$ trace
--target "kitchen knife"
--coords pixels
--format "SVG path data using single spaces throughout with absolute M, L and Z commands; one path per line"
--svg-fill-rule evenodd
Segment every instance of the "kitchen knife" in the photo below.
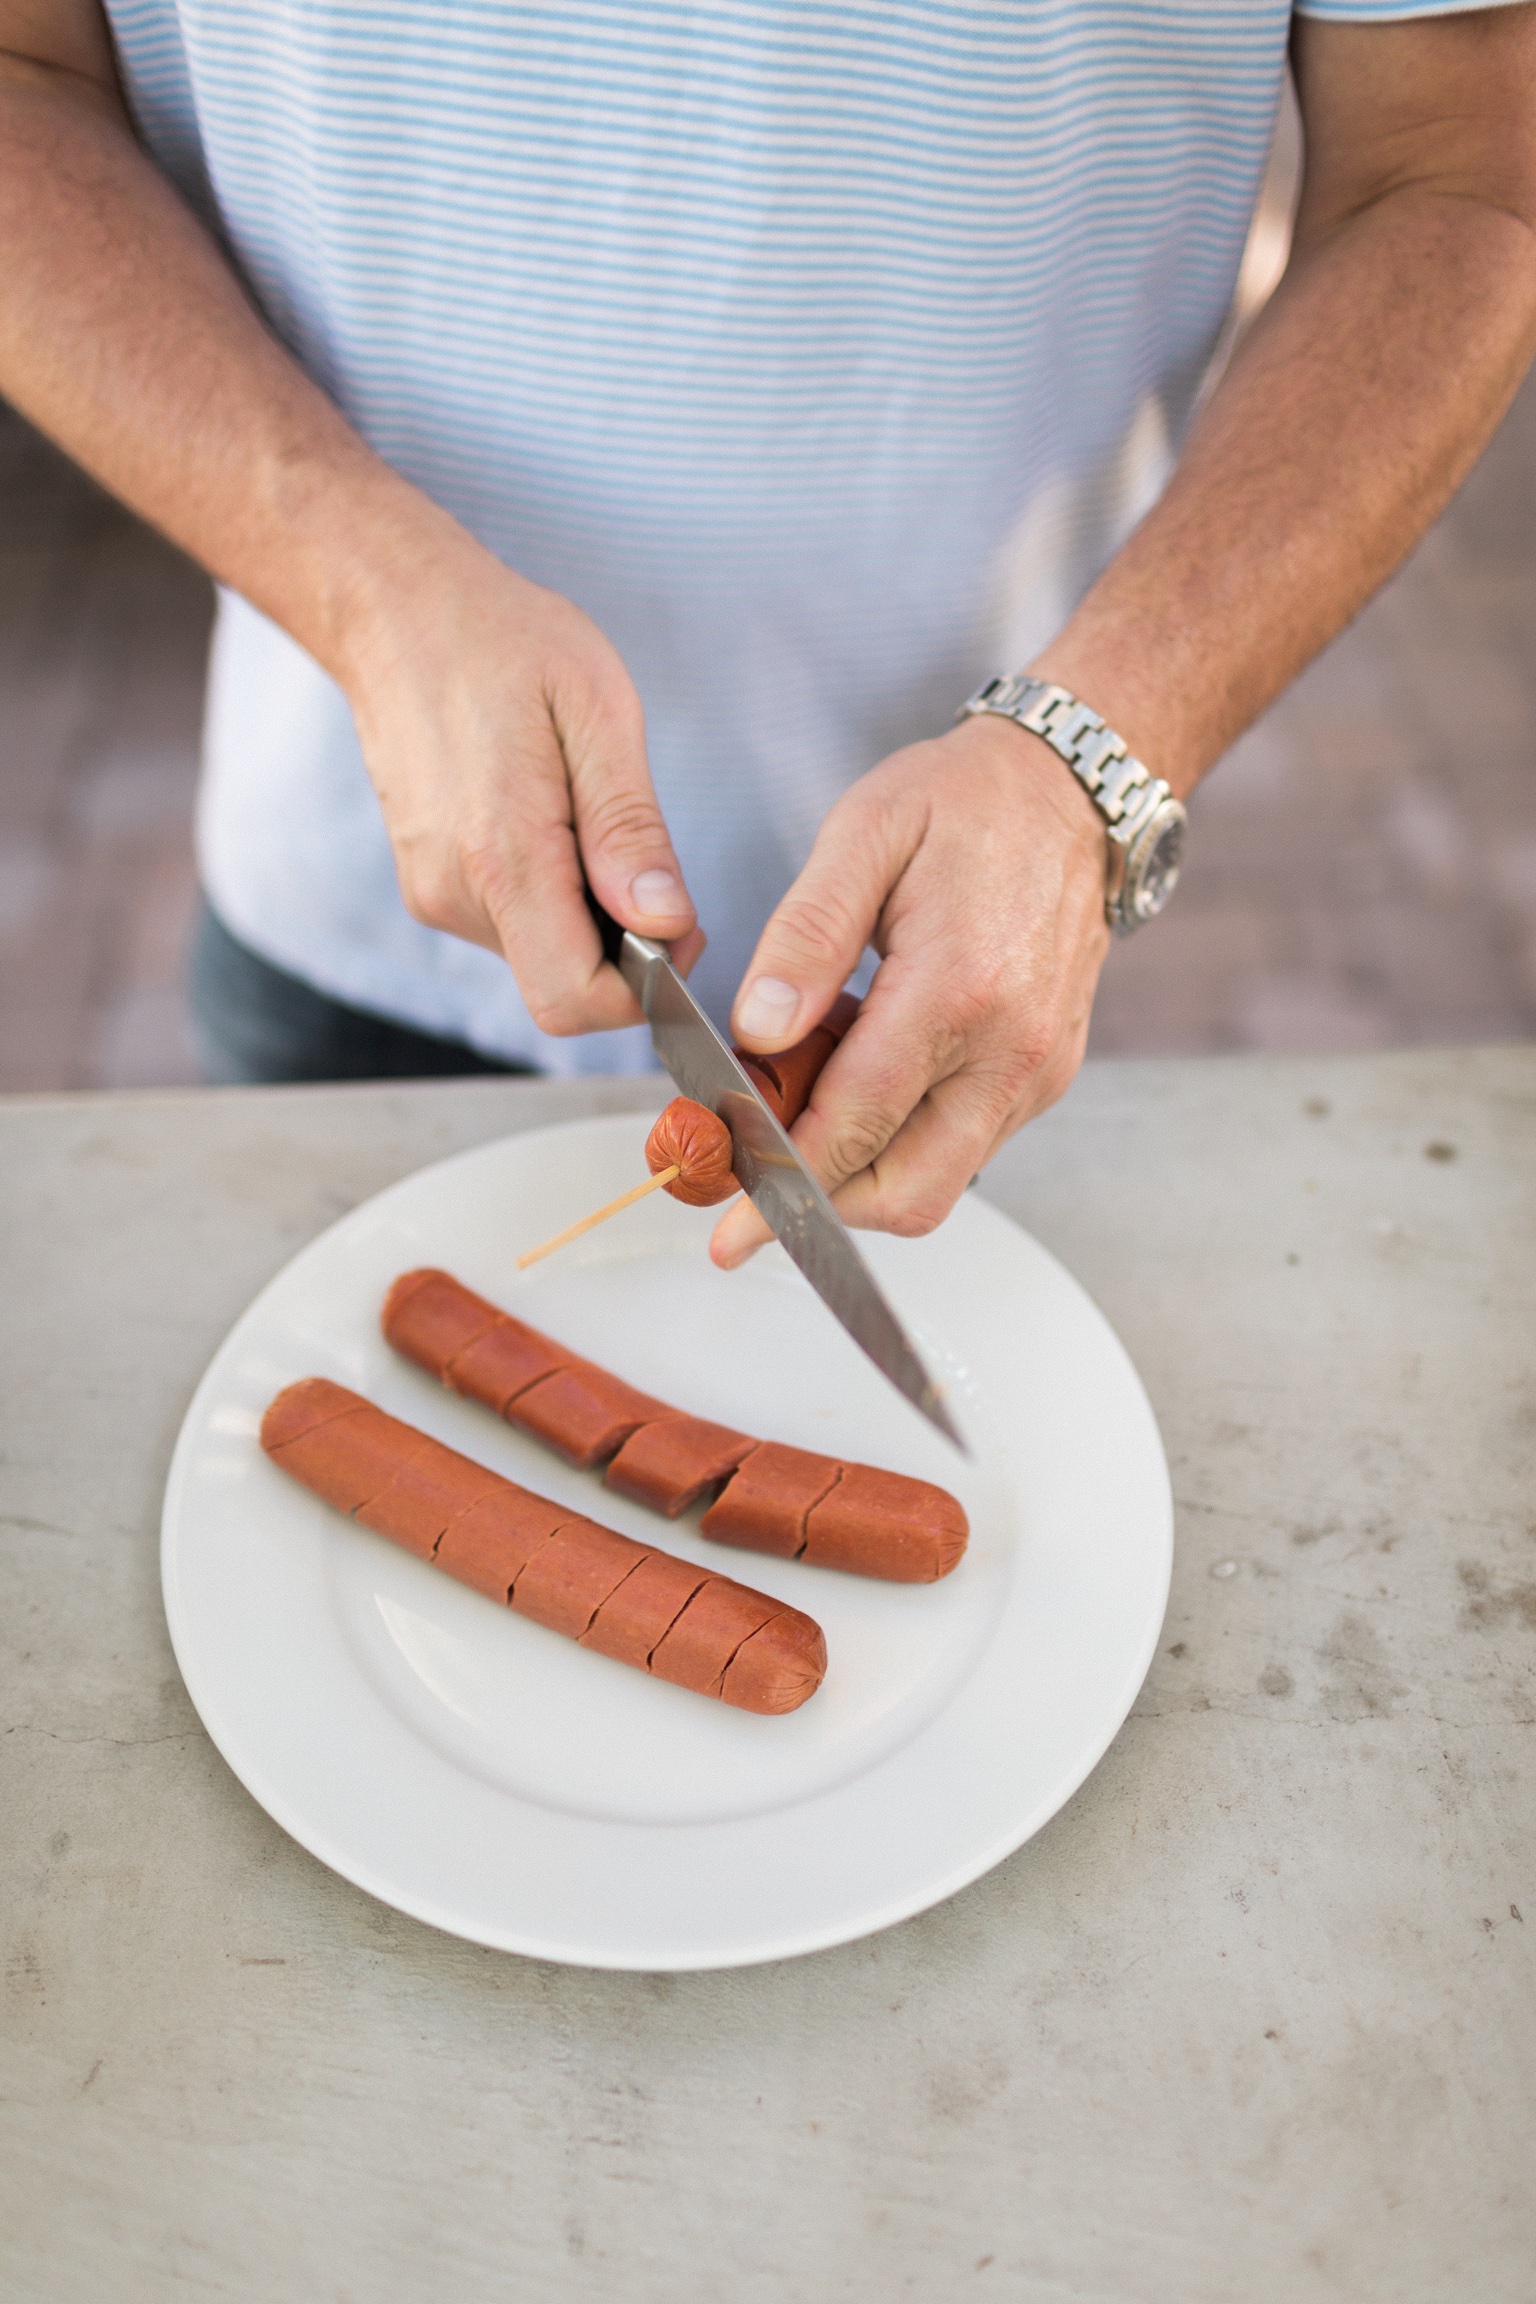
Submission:
M 731 1133 L 735 1176 L 780 1243 L 845 1330 L 907 1399 L 964 1454 L 970 1453 L 942 1397 L 826 1194 L 728 1046 L 675 970 L 666 945 L 622 929 L 588 897 L 606 952 L 634 993 L 650 1024 L 655 1052 L 683 1094 L 719 1115 Z

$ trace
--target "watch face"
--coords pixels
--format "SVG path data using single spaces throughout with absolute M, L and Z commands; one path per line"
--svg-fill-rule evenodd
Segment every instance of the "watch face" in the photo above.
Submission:
M 1133 861 L 1134 885 L 1130 893 L 1130 908 L 1138 921 L 1146 921 L 1159 913 L 1171 896 L 1179 875 L 1185 836 L 1185 813 L 1177 802 L 1168 802 L 1149 825 L 1145 846 Z

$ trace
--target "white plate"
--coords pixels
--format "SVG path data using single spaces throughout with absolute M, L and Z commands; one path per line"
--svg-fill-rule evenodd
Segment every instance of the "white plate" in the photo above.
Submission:
M 489 1946 L 598 1967 L 677 1971 L 751 1963 L 845 1942 L 926 1908 L 987 1870 L 1040 1828 L 1091 1771 L 1134 1701 L 1161 1627 L 1171 1564 L 1171 1500 L 1151 1407 L 1122 1348 L 1086 1294 L 1042 1248 L 972 1195 L 924 1242 L 861 1235 L 861 1245 L 952 1399 L 976 1454 L 964 1464 L 865 1361 L 776 1247 L 735 1276 L 717 1274 L 704 1252 L 713 1217 L 657 1195 L 523 1275 L 515 1255 L 642 1175 L 646 1118 L 626 1115 L 520 1135 L 425 1170 L 356 1210 L 296 1257 L 246 1312 L 214 1359 L 189 1409 L 170 1472 L 161 1543 L 166 1610 L 179 1665 L 207 1731 L 247 1790 L 300 1843 L 355 1884 L 425 1921 Z M 805 1608 L 824 1625 L 831 1663 L 822 1690 L 792 1716 L 754 1717 L 655 1681 L 503 1610 L 326 1508 L 264 1459 L 255 1437 L 263 1407 L 281 1385 L 311 1372 L 336 1379 L 525 1484 Z M 889 1586 L 722 1547 L 619 1497 L 394 1356 L 378 1334 L 378 1305 L 395 1273 L 434 1263 L 669 1402 L 757 1433 L 931 1478 L 961 1495 L 974 1531 L 966 1559 L 937 1587 Z

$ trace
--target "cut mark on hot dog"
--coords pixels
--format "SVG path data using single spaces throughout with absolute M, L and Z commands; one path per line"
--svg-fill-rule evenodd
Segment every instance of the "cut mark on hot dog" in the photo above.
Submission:
M 578 1469 L 590 1469 L 616 1454 L 642 1425 L 655 1422 L 666 1413 L 662 1405 L 588 1362 L 575 1361 L 528 1386 L 509 1403 L 507 1417 L 555 1448 Z
M 507 1593 L 507 1605 L 515 1606 L 518 1586 L 539 1555 L 560 1531 L 556 1528 L 538 1544 L 533 1549 L 517 1570 L 508 1586 Z
M 616 1600 L 626 1585 L 644 1563 L 642 1559 L 631 1562 L 612 1591 L 602 1599 L 592 1611 L 587 1623 L 576 1637 L 584 1642 L 603 1610 Z
M 778 1605 L 759 1593 L 747 1593 L 723 1579 L 710 1577 L 698 1588 L 652 1653 L 651 1670 L 655 1675 L 720 1697 L 727 1664 L 751 1633 L 764 1627 L 779 1611 Z M 718 1653 L 727 1639 L 729 1644 L 722 1662 Z
M 707 1580 L 707 1572 L 701 1572 L 698 1581 L 666 1624 L 660 1634 L 652 1643 L 647 1655 L 647 1669 L 652 1669 L 656 1651 L 670 1634 L 687 1608 L 697 1596 Z
M 656 1651 L 685 1606 L 708 1579 L 709 1572 L 669 1555 L 652 1551 L 627 1581 L 622 1609 L 602 1609 L 584 1637 L 584 1644 L 650 1672 Z
M 804 1667 L 795 1665 L 793 1658 L 781 1654 L 776 1661 L 770 1654 L 781 1619 L 775 1617 L 744 1641 L 722 1675 L 719 1692 L 723 1701 L 738 1703 L 751 1710 L 764 1701 L 771 1710 L 792 1709 L 813 1691 Z
M 289 1406 L 290 1429 L 284 1428 L 280 1444 L 288 1445 L 304 1438 L 325 1424 L 354 1413 L 350 1396 L 343 1388 L 323 1379 L 314 1379 L 303 1385 L 289 1388 L 290 1392 L 298 1396 Z
M 632 1431 L 608 1465 L 604 1484 L 673 1518 L 706 1493 L 714 1493 L 759 1445 L 749 1437 L 703 1419 L 668 1410 Z
M 762 1632 L 770 1628 L 773 1618 L 768 1618 L 764 1623 L 745 1635 L 722 1666 L 717 1686 L 722 1686 L 726 1675 L 746 1646 Z
M 467 1396 L 486 1399 L 493 1391 L 498 1399 L 498 1413 L 506 1415 L 514 1401 L 561 1371 L 557 1369 L 500 1368 L 496 1365 L 504 1339 L 505 1322 L 481 1334 L 449 1363 L 443 1377 L 449 1387 Z
M 843 1469 L 836 1460 L 774 1442 L 764 1442 L 748 1457 L 705 1515 L 700 1528 L 707 1537 L 742 1548 L 770 1552 L 785 1558 L 799 1558 L 806 1549 L 809 1514 L 835 1487 Z
M 841 1464 L 837 1464 L 832 1480 L 824 1494 L 816 1499 L 806 1510 L 802 1540 L 794 1556 L 798 1560 L 804 1559 L 810 1542 L 809 1524 L 812 1512 L 820 1509 L 834 1493 L 844 1478 L 848 1468 Z

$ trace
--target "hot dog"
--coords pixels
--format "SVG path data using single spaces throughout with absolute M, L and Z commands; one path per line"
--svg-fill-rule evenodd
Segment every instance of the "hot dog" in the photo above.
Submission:
M 445 1383 L 542 1439 L 584 1470 L 606 1462 L 609 1486 L 673 1518 L 708 1492 L 716 1495 L 701 1525 L 704 1534 L 726 1543 L 893 1581 L 933 1582 L 953 1570 L 965 1550 L 969 1526 L 959 1501 L 934 1484 L 753 1437 L 678 1411 L 638 1391 L 479 1297 L 443 1270 L 425 1269 L 404 1274 L 390 1287 L 381 1318 L 390 1345 Z
M 741 1189 L 732 1169 L 732 1147 L 728 1129 L 718 1116 L 689 1098 L 677 1097 L 665 1108 L 646 1143 L 645 1155 L 651 1175 L 676 1165 L 682 1173 L 662 1188 L 686 1205 L 713 1206 Z M 772 1056 L 754 1056 L 738 1048 L 733 1051 L 782 1125 L 788 1128 L 806 1107 L 816 1078 L 860 1011 L 861 1003 L 853 994 L 841 993 L 820 1025 L 789 1049 Z
M 675 1164 L 682 1173 L 661 1188 L 685 1205 L 711 1206 L 741 1190 L 732 1170 L 733 1147 L 726 1124 L 705 1106 L 687 1098 L 677 1097 L 664 1109 L 646 1142 L 645 1157 L 652 1176 Z
M 846 992 L 839 994 L 821 1023 L 791 1048 L 771 1055 L 752 1054 L 738 1048 L 733 1051 L 782 1125 L 788 1129 L 805 1109 L 817 1077 L 859 1014 L 862 1002 L 855 996 Z
M 477 1590 L 582 1644 L 679 1685 L 756 1713 L 794 1710 L 816 1691 L 826 1670 L 825 1636 L 811 1618 L 758 1592 L 617 1533 L 517 1486 L 327 1379 L 309 1378 L 288 1386 L 270 1404 L 261 1427 L 261 1444 L 272 1460 L 324 1500 Z

